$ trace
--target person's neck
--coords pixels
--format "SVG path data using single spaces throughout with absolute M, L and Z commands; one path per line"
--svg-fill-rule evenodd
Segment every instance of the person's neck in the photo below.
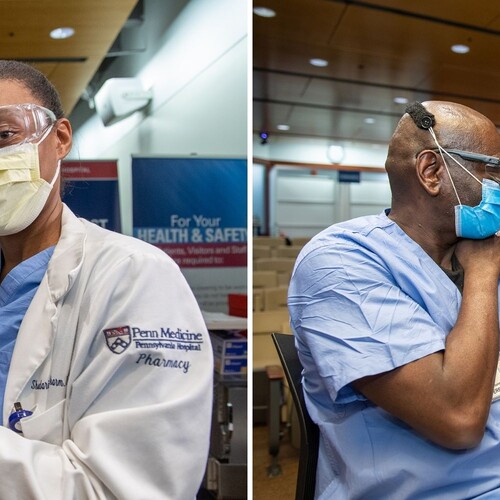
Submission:
M 12 235 L 4 236 L 0 236 L 0 247 L 3 255 L 2 266 L 0 273 L 0 283 L 4 279 L 7 274 L 19 264 L 40 252 L 56 244 L 60 237 L 63 205 L 59 202 L 50 207 L 45 207 L 41 214 L 32 224 L 22 231 Z
M 417 210 L 405 216 L 399 211 L 391 210 L 388 216 L 393 221 L 414 241 L 441 267 L 447 269 L 452 269 L 451 259 L 454 252 L 457 241 L 456 234 L 443 227 L 435 227 L 429 223 L 429 219 L 422 220 Z

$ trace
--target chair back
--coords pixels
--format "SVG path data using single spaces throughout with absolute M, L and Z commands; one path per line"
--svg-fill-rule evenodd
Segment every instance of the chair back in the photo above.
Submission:
M 302 385 L 302 368 L 295 345 L 293 335 L 280 333 L 274 333 L 271 335 L 277 349 L 292 396 L 293 401 L 296 409 L 300 427 L 300 452 L 296 491 L 296 500 L 313 500 L 315 491 L 317 463 L 319 446 L 319 428 L 311 419 L 308 413 L 305 403 Z

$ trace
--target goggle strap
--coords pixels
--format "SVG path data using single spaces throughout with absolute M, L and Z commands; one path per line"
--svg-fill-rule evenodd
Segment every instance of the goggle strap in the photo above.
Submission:
M 53 123 L 49 125 L 46 130 L 41 137 L 35 144 L 38 145 L 43 142 L 44 139 L 48 136 L 52 129 L 54 125 L 54 123 Z

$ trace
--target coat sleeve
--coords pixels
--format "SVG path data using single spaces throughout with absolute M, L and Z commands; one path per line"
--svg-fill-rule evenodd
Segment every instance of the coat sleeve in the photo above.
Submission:
M 150 254 L 132 254 L 105 268 L 95 266 L 80 308 L 78 330 L 66 400 L 38 416 L 28 419 L 22 424 L 41 433 L 39 427 L 60 425 L 67 428 L 67 438 L 59 445 L 20 436 L 5 428 L 0 428 L 0 498 L 10 498 L 13 491 L 17 498 L 61 500 L 72 499 L 194 499 L 202 479 L 207 459 L 211 418 L 213 361 L 210 343 L 200 310 L 188 286 L 175 263 L 163 255 L 154 252 Z

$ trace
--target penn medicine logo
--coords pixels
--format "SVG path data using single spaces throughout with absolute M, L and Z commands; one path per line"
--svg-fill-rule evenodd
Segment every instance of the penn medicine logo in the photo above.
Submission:
M 104 330 L 103 331 L 106 341 L 108 347 L 113 353 L 117 354 L 121 354 L 128 348 L 131 343 L 131 334 L 129 326 L 123 326 L 121 327 L 117 327 Z

